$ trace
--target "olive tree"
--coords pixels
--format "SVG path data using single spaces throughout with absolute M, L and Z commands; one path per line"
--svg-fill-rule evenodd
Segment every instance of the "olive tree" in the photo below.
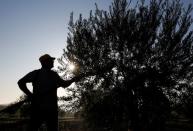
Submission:
M 72 13 L 69 24 L 69 32 L 67 40 L 67 46 L 62 57 L 59 61 L 62 66 L 58 69 L 63 73 L 66 68 L 66 61 L 74 64 L 76 68 L 72 75 L 85 74 L 91 72 L 94 74 L 91 76 L 82 78 L 81 81 L 77 82 L 75 87 L 69 90 L 72 92 L 74 107 L 78 107 L 81 111 L 86 124 L 87 130 L 98 131 L 127 131 L 129 127 L 135 131 L 150 130 L 154 131 L 163 130 L 164 123 L 169 113 L 171 105 L 176 102 L 176 96 L 191 88 L 191 81 L 193 74 L 192 66 L 193 60 L 193 51 L 192 49 L 193 33 L 190 29 L 192 22 L 191 14 L 192 6 L 185 8 L 180 0 L 150 0 L 150 2 L 142 0 L 137 2 L 133 7 L 132 1 L 120 0 L 114 0 L 108 11 L 100 10 L 96 5 L 96 10 L 90 12 L 89 18 L 82 18 L 82 14 L 74 23 Z

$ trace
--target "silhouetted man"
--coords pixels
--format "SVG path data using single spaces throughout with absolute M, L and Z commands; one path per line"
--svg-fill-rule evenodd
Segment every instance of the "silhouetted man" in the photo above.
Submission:
M 40 64 L 41 62 L 42 67 L 41 69 L 35 70 L 29 73 L 18 81 L 18 84 L 20 88 L 29 98 L 32 102 L 32 106 L 31 123 L 30 130 L 35 131 L 37 131 L 40 126 L 41 126 L 42 122 L 45 122 L 47 126 L 48 131 L 57 131 L 58 129 L 58 115 L 57 94 L 57 88 L 60 87 L 67 87 L 72 83 L 75 81 L 79 80 L 79 77 L 76 77 L 70 80 L 66 81 L 60 78 L 60 76 L 55 72 L 50 69 L 53 67 L 54 62 L 54 58 L 47 54 L 45 54 L 39 58 Z M 26 85 L 28 83 L 32 83 L 33 87 L 33 93 L 30 92 Z

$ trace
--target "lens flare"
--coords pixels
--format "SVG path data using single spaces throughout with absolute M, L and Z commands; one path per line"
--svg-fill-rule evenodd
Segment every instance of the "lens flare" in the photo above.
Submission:
M 74 64 L 70 64 L 69 67 L 70 70 L 73 71 L 75 70 L 75 65 Z

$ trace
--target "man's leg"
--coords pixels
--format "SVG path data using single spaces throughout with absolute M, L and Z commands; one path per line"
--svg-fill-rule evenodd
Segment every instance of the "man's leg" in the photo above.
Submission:
M 29 131 L 38 131 L 38 130 L 40 127 L 43 121 L 43 119 L 41 113 L 36 111 L 32 111 L 31 118 L 30 117 Z
M 56 111 L 52 111 L 54 112 L 50 112 L 48 116 L 47 114 L 46 120 L 46 123 L 48 131 L 58 131 L 58 112 Z
M 32 121 L 30 122 L 29 131 L 38 131 L 39 127 L 40 127 L 42 122 L 38 120 L 34 121 Z

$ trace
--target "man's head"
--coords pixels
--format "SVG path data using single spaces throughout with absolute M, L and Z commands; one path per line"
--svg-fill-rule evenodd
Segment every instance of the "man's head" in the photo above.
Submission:
M 51 69 L 53 66 L 55 58 L 50 56 L 49 54 L 44 54 L 46 55 L 42 55 L 39 59 L 40 62 L 43 68 Z

